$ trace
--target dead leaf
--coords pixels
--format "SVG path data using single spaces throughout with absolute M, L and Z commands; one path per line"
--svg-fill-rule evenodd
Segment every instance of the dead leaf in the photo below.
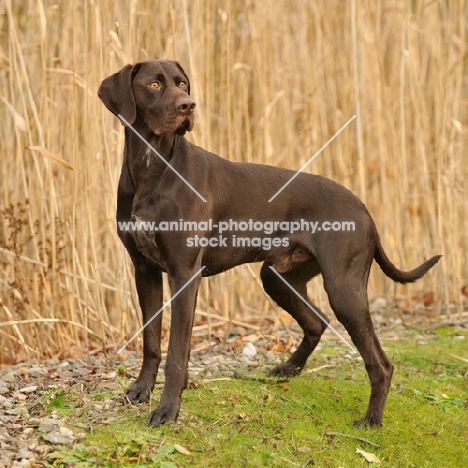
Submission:
M 423 299 L 423 303 L 425 307 L 427 307 L 433 304 L 434 304 L 434 293 L 432 292 L 428 292 L 424 294 Z
M 303 454 L 307 454 L 312 452 L 312 449 L 310 447 L 304 446 L 306 447 L 298 447 L 296 450 L 297 453 Z
M 281 342 L 278 342 L 272 346 L 269 350 L 275 352 L 283 352 L 285 351 L 284 346 Z
M 366 452 L 358 448 L 356 448 L 356 453 L 358 453 L 362 455 L 369 463 L 381 463 L 381 460 L 375 455 L 371 453 Z
M 16 110 L 7 100 L 2 97 L 1 99 L 7 107 L 11 113 L 12 114 L 15 126 L 22 132 L 26 132 L 28 128 L 27 122 L 26 121 Z
M 186 455 L 191 455 L 191 452 L 184 447 L 178 444 L 174 444 L 174 448 L 180 453 Z
M 26 146 L 26 149 L 33 151 L 39 152 L 42 156 L 68 169 L 69 169 L 73 170 L 74 168 L 68 162 L 56 155 L 46 148 L 41 146 Z
M 289 351 L 290 351 L 294 344 L 294 342 L 292 336 L 290 336 L 288 340 L 288 341 L 285 346 L 286 346 L 286 350 Z
M 461 290 L 462 294 L 466 297 L 468 297 L 468 285 L 464 285 Z
M 77 85 L 86 91 L 89 97 L 93 97 L 93 93 L 92 91 L 88 86 L 86 80 L 73 71 L 71 70 L 60 68 L 46 68 L 46 71 L 59 74 L 71 76 L 76 85 Z
M 120 361 L 125 361 L 128 357 L 127 353 L 126 352 L 122 352 L 118 354 L 117 355 L 117 359 Z
M 407 206 L 407 210 L 409 214 L 414 215 L 420 216 L 422 215 L 422 211 L 420 206 L 416 206 L 411 203 L 410 202 Z

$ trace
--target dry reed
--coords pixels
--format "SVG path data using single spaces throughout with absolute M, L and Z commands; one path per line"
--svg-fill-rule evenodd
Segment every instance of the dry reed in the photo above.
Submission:
M 103 106 L 95 94 L 101 80 L 127 63 L 152 58 L 178 58 L 190 75 L 197 108 L 196 126 L 190 140 L 233 161 L 253 161 L 297 169 L 354 114 L 357 118 L 306 170 L 340 181 L 364 199 L 377 224 L 387 253 L 400 267 L 410 269 L 432 254 L 443 253 L 443 262 L 414 286 L 395 286 L 375 267 L 370 280 L 370 297 L 385 296 L 392 305 L 394 298 L 435 293 L 435 309 L 451 316 L 462 308 L 461 288 L 468 282 L 468 214 L 467 201 L 468 157 L 462 153 L 467 139 L 467 1 L 385 0 L 258 1 L 252 0 L 208 2 L 204 1 L 94 0 L 79 2 L 36 0 L 5 0 L 0 3 L 0 144 L 1 148 L 0 213 L 0 365 L 29 357 L 61 355 L 106 347 L 113 349 L 134 333 L 141 321 L 128 257 L 116 237 L 114 222 L 117 183 L 123 150 L 123 132 L 119 123 Z M 255 278 L 258 266 L 243 266 L 205 281 L 200 288 L 198 323 L 207 325 L 208 332 L 220 324 L 255 323 L 273 310 Z M 311 295 L 326 309 L 326 298 L 317 279 L 310 287 Z

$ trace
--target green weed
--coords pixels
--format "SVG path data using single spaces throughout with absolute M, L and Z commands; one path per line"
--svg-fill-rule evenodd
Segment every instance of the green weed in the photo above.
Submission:
M 390 390 L 383 427 L 379 429 L 355 428 L 351 422 L 363 415 L 369 395 L 369 385 L 360 360 L 347 358 L 341 346 L 327 345 L 327 353 L 319 352 L 311 358 L 303 374 L 288 381 L 275 379 L 259 373 L 253 373 L 229 380 L 194 381 L 184 393 L 181 413 L 178 422 L 155 429 L 145 426 L 146 415 L 157 405 L 158 394 L 149 405 L 116 407 L 111 420 L 96 420 L 91 431 L 80 443 L 49 455 L 52 466 L 62 468 L 70 466 L 85 467 L 97 466 L 142 467 L 209 467 L 230 466 L 263 467 L 306 466 L 341 467 L 346 466 L 363 467 L 369 465 L 358 449 L 377 456 L 383 467 L 454 467 L 468 466 L 468 456 L 464 447 L 468 437 L 467 382 L 466 368 L 453 355 L 466 356 L 466 341 L 443 337 L 435 337 L 423 343 L 398 341 L 387 343 L 386 349 L 396 363 L 394 382 Z M 307 374 L 308 370 L 318 369 L 326 362 L 334 365 Z M 330 433 L 345 434 L 349 437 L 329 436 Z

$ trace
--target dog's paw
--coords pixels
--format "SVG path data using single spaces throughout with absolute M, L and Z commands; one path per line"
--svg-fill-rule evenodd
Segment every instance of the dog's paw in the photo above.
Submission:
M 147 425 L 155 427 L 165 423 L 172 423 L 176 421 L 179 411 L 180 406 L 177 404 L 170 404 L 168 405 L 160 406 L 151 412 L 147 420 Z
M 133 404 L 148 402 L 150 398 L 152 391 L 152 387 L 145 383 L 136 381 L 131 387 L 126 390 L 125 394 L 125 398 L 126 402 Z
M 279 365 L 274 368 L 270 371 L 270 375 L 279 376 L 292 376 L 299 375 L 302 370 L 302 367 L 294 365 L 294 364 L 287 362 L 284 363 Z
M 382 426 L 382 421 L 378 422 L 373 418 L 370 419 L 365 418 L 354 421 L 353 426 L 356 427 L 372 427 L 376 428 Z

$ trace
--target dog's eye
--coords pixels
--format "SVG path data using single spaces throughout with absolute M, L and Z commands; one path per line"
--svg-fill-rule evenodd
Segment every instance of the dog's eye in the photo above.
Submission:
M 154 89 L 158 89 L 160 86 L 160 85 L 159 81 L 155 81 L 151 83 L 147 86 Z
M 183 89 L 187 89 L 188 86 L 186 82 L 185 81 L 181 81 L 179 85 L 179 88 Z

